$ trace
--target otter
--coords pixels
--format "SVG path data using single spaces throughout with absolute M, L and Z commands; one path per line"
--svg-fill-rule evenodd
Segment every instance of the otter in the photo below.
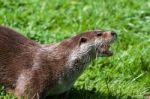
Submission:
M 95 30 L 81 33 L 76 36 L 67 39 L 61 42 L 55 44 L 45 45 L 40 44 L 27 38 L 15 31 L 4 26 L 0 26 L 0 84 L 5 86 L 7 91 L 12 93 L 19 99 L 44 99 L 48 95 L 52 96 L 55 95 L 60 95 L 68 91 L 73 85 L 76 80 L 82 73 L 91 61 L 98 57 L 106 57 L 114 55 L 109 49 L 111 44 L 116 40 L 117 36 L 116 32 L 110 31 L 105 31 Z

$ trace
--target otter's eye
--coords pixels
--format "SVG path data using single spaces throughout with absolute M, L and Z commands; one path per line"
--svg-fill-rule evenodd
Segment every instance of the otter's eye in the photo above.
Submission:
M 102 36 L 102 33 L 98 33 L 95 35 L 99 36 Z

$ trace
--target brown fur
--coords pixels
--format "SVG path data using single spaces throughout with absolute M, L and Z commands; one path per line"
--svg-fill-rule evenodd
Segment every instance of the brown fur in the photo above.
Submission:
M 68 58 L 74 50 L 79 48 L 80 44 L 86 42 L 90 42 L 94 40 L 97 33 L 100 33 L 100 31 L 94 31 L 83 33 L 71 38 L 64 41 L 60 43 L 47 46 L 45 45 L 41 45 L 24 37 L 18 33 L 8 28 L 4 27 L 0 27 L 0 80 L 0 84 L 4 85 L 8 90 L 12 90 L 15 95 L 19 98 L 32 99 L 32 98 L 37 99 L 39 98 L 42 99 L 47 95 L 48 91 L 49 90 L 54 91 L 57 86 L 61 78 L 63 78 L 63 81 L 67 81 L 69 82 L 65 83 L 69 85 L 70 82 L 74 82 L 78 76 L 77 77 L 73 77 L 76 76 L 76 70 L 71 69 L 67 69 L 70 67 L 66 67 L 67 61 L 68 63 Z M 103 41 L 108 40 L 114 38 L 109 34 L 111 33 L 106 33 L 102 35 Z M 83 63 L 79 61 L 81 61 L 82 60 L 77 60 L 77 65 L 79 65 L 79 67 L 75 68 L 80 70 L 78 70 L 79 72 L 81 69 L 85 70 L 82 67 Z M 93 56 L 93 60 L 96 56 L 96 53 L 91 53 L 90 56 Z M 57 91 L 59 92 L 55 94 L 61 93 L 62 92 Z M 70 79 L 70 77 L 72 78 L 74 79 Z

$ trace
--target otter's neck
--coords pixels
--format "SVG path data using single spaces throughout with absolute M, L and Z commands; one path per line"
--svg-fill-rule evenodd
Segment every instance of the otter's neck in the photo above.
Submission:
M 83 46 L 84 47 L 75 46 L 69 47 L 67 44 L 67 42 L 65 42 L 66 44 L 67 46 L 65 46 L 65 44 L 59 43 L 61 44 L 56 44 L 48 46 L 43 46 L 39 53 L 41 54 L 40 57 L 39 57 L 42 62 L 41 62 L 43 66 L 41 67 L 45 67 L 45 66 L 51 70 L 48 71 L 52 71 L 52 75 L 51 73 L 50 75 L 59 80 L 59 79 L 67 81 L 68 79 L 69 81 L 70 82 L 75 81 L 85 69 L 90 62 L 95 58 L 95 51 L 94 49 L 90 49 L 89 47 L 90 46 L 86 47 L 88 45 Z
M 74 80 L 76 80 L 86 68 L 92 60 L 94 60 L 96 55 L 95 54 L 95 48 L 94 50 L 92 46 L 91 48 L 88 44 L 82 47 L 80 47 L 74 48 L 68 57 L 68 59 L 65 65 L 65 68 L 64 68 L 66 72 L 69 77 L 69 79 Z

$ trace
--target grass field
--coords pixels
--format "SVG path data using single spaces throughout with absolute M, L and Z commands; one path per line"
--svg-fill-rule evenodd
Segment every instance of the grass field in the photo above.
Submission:
M 118 36 L 118 40 L 112 49 L 115 53 L 113 57 L 107 58 L 99 58 L 92 62 L 88 68 L 78 80 L 75 84 L 70 93 L 70 99 L 134 99 L 143 99 L 146 95 L 150 95 L 150 0 L 42 0 L 0 0 L 0 24 L 5 26 L 10 27 L 18 31 L 27 37 L 37 41 L 43 44 L 45 44 L 62 41 L 62 40 L 75 35 L 81 32 L 85 31 L 98 29 L 109 30 L 113 30 L 117 32 Z M 1 85 L 0 90 L 0 99 L 12 99 L 12 96 L 8 95 L 5 91 Z

